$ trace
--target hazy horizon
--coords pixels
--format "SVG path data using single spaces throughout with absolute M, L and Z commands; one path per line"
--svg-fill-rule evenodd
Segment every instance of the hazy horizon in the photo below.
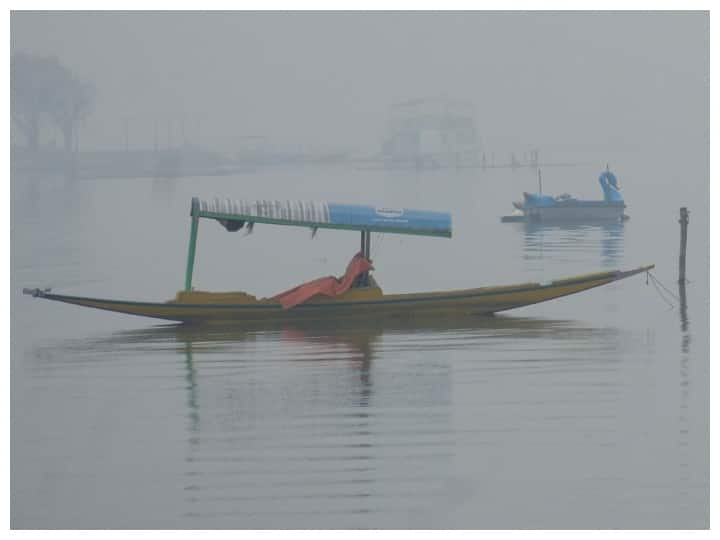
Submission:
M 183 125 L 188 142 L 232 152 L 242 136 L 264 136 L 281 145 L 351 149 L 371 152 L 379 150 L 386 129 L 388 108 L 394 102 L 427 97 L 442 97 L 469 101 L 476 106 L 479 134 L 490 150 L 502 140 L 511 145 L 573 145 L 583 148 L 670 148 L 692 142 L 706 149 L 709 139 L 709 17 L 707 12 L 469 12 L 385 13 L 309 12 L 13 12 L 11 16 L 11 53 L 23 51 L 39 55 L 55 55 L 79 77 L 95 84 L 98 92 L 94 110 L 80 131 L 81 149 L 119 148 L 124 145 L 123 123 L 128 119 L 131 148 L 151 148 L 157 122 L 161 141 L 166 143 L 168 119 L 173 138 L 179 139 Z

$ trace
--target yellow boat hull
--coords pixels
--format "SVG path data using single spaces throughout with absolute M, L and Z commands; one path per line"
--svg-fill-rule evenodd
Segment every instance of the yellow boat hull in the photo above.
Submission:
M 627 271 L 601 272 L 557 280 L 545 284 L 535 283 L 440 292 L 385 295 L 379 287 L 355 288 L 336 298 L 318 296 L 305 303 L 286 310 L 274 299 L 259 299 L 242 292 L 216 293 L 197 291 L 180 291 L 174 300 L 163 303 L 124 301 L 61 295 L 35 289 L 25 291 L 34 296 L 92 308 L 186 323 L 246 323 L 270 321 L 373 319 L 380 317 L 440 317 L 465 314 L 485 315 L 538 303 L 573 294 L 613 282 L 652 269 L 654 264 Z

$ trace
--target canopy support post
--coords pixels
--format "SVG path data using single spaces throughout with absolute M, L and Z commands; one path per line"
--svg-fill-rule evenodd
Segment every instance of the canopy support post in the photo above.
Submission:
M 370 234 L 371 234 L 369 230 L 361 230 L 361 255 L 369 260 L 370 260 Z
M 191 207 L 191 216 L 192 216 L 190 237 L 189 242 L 187 264 L 185 282 L 185 291 L 191 291 L 192 287 L 192 279 L 195 255 L 196 247 L 196 243 L 199 221 L 199 200 L 195 197 L 193 197 Z
M 369 261 L 370 259 L 370 230 L 361 230 L 361 255 Z M 369 272 L 365 271 L 358 277 L 357 284 L 360 286 L 365 287 L 369 285 Z

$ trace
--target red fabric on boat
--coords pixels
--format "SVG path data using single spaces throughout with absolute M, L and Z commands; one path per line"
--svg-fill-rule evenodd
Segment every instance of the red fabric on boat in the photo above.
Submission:
M 374 269 L 371 263 L 358 252 L 352 259 L 348 265 L 344 275 L 339 279 L 333 276 L 323 277 L 300 285 L 294 288 L 274 296 L 273 299 L 278 300 L 285 310 L 305 302 L 316 295 L 321 294 L 330 297 L 336 297 L 344 293 L 350 288 L 357 277 L 364 272 Z

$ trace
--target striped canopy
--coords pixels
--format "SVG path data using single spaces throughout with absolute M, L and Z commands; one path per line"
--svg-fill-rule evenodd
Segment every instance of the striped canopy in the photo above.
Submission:
M 229 224 L 260 223 L 317 228 L 329 228 L 351 230 L 432 236 L 451 237 L 452 231 L 452 221 L 449 213 L 422 210 L 343 204 L 314 201 L 289 201 L 271 200 L 247 201 L 216 198 L 208 201 L 192 198 L 192 213 L 201 217 L 215 219 L 227 226 Z M 227 229 L 237 230 L 240 226 Z

